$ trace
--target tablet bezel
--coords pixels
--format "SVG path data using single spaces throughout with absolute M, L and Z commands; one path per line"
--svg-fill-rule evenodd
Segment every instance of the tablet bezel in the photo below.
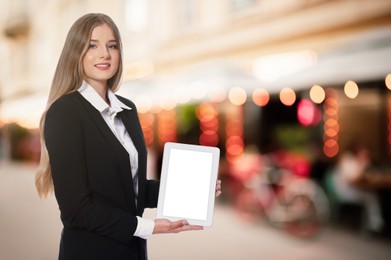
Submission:
M 168 219 L 172 221 L 181 220 L 185 219 L 191 225 L 196 225 L 206 227 L 210 227 L 213 221 L 213 217 L 215 200 L 215 192 L 218 173 L 219 162 L 220 156 L 220 149 L 216 147 L 188 144 L 168 142 L 164 146 L 163 157 L 160 181 L 159 195 L 157 209 L 157 218 L 161 218 Z M 183 217 L 179 216 L 168 216 L 163 214 L 165 201 L 167 182 L 169 165 L 170 163 L 170 154 L 173 149 L 176 149 L 188 151 L 204 152 L 212 154 L 212 161 L 210 167 L 210 183 L 208 192 L 207 216 L 205 220 L 188 218 Z M 190 185 L 192 184 L 186 183 L 179 183 L 179 185 Z

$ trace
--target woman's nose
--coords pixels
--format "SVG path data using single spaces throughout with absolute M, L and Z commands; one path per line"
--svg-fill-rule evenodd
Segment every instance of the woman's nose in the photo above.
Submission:
M 110 58 L 110 53 L 107 47 L 103 47 L 101 48 L 101 52 L 100 55 L 101 53 L 101 58 Z

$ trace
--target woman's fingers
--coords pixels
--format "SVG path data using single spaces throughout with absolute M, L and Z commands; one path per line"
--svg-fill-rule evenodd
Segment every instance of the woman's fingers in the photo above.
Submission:
M 217 197 L 221 195 L 222 192 L 221 187 L 221 180 L 217 180 L 216 185 L 216 192 L 215 196 Z
M 172 233 L 176 233 L 184 231 L 197 230 L 201 230 L 204 228 L 200 226 L 188 225 L 187 221 L 183 220 L 174 221 L 170 221 L 166 219 L 156 219 L 155 222 L 155 227 L 153 233 L 154 234 Z

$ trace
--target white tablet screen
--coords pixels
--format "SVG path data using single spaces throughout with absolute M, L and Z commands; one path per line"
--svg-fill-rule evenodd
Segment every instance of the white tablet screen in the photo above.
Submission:
M 166 143 L 164 147 L 163 161 L 157 212 L 157 217 L 172 220 L 186 219 L 191 224 L 205 226 L 210 226 L 212 222 L 215 198 L 215 189 L 217 177 L 220 151 L 215 147 L 174 143 Z
M 184 218 L 188 218 L 202 220 L 206 220 L 207 216 L 209 193 L 211 170 L 211 166 L 213 157 L 212 153 L 196 151 L 187 151 L 176 149 L 172 149 L 170 153 L 167 175 L 165 201 L 163 209 L 163 214 L 166 216 L 181 216 Z

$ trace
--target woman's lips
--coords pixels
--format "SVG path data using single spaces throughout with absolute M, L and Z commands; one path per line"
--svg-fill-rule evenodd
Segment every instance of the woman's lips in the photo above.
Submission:
M 100 70 L 106 70 L 110 68 L 110 63 L 100 63 L 98 64 L 97 64 L 94 66 Z

